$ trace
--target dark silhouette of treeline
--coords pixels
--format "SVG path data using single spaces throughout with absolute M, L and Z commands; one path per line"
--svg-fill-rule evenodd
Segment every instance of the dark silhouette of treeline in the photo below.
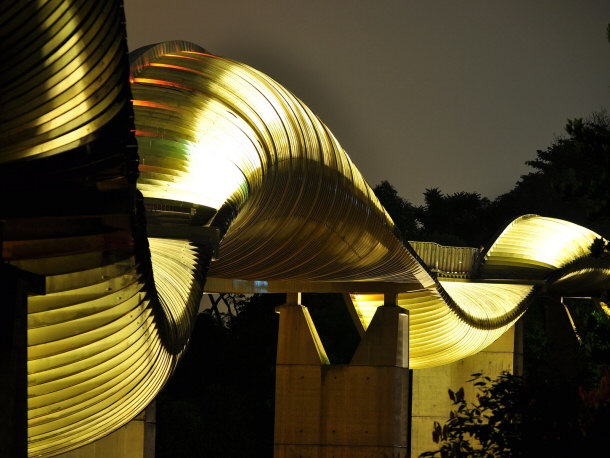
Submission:
M 610 233 L 610 118 L 604 110 L 584 120 L 580 119 L 569 120 L 566 126 L 566 135 L 555 139 L 549 147 L 543 150 L 538 150 L 536 158 L 526 163 L 534 170 L 522 177 L 509 192 L 501 195 L 492 201 L 476 192 L 458 192 L 445 195 L 438 187 L 427 189 L 424 193 L 424 205 L 416 206 L 400 196 L 392 184 L 384 180 L 373 189 L 375 193 L 402 233 L 404 240 L 431 241 L 444 245 L 479 247 L 488 245 L 497 233 L 511 220 L 521 215 L 530 213 L 559 218 L 583 225 L 603 235 Z

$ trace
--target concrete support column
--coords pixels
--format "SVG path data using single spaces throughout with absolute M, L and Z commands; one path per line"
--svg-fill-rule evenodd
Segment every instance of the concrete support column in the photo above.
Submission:
M 0 379 L 0 404 L 2 408 L 0 415 L 0 456 L 27 457 L 27 289 L 27 282 L 17 268 L 0 262 L 0 286 L 3 296 L 2 312 L 4 316 L 1 321 L 0 344 L 2 348 L 0 355 L 0 362 L 2 369 L 2 375 Z
M 472 379 L 471 374 L 481 372 L 492 378 L 498 377 L 503 371 L 516 372 L 522 367 L 522 332 L 519 324 L 510 329 L 495 342 L 481 352 L 450 364 L 431 368 L 413 370 L 412 403 L 411 456 L 416 457 L 425 451 L 438 450 L 438 445 L 432 441 L 433 422 L 437 421 L 442 425 L 448 420 L 453 404 L 448 395 L 448 389 L 457 390 L 462 387 L 465 391 L 465 397 L 468 402 L 475 402 L 477 389 L 468 381 Z M 521 365 L 517 368 L 514 366 L 515 362 Z
M 0 365 L 2 372 L 0 379 L 0 404 L 2 408 L 0 414 L 0 456 L 16 458 L 27 456 L 27 441 L 28 437 L 27 426 L 27 308 L 28 294 L 45 294 L 45 277 L 22 270 L 0 261 L 0 289 L 2 296 L 2 311 L 3 315 L 0 327 Z M 0 221 L 0 254 L 2 251 L 2 226 Z
M 408 313 L 395 305 L 385 305 L 378 309 L 353 358 L 349 365 L 330 365 L 307 310 L 294 300 L 279 308 L 280 318 L 276 383 L 275 458 L 284 457 L 404 457 L 408 456 L 409 398 L 408 341 Z M 385 303 L 393 303 L 389 297 Z

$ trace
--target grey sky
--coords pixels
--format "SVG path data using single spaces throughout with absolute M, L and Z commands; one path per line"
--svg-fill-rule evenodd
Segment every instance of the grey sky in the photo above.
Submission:
M 197 43 L 213 53 L 244 62 L 270 75 L 301 98 L 331 129 L 372 187 L 384 178 L 396 186 L 400 194 L 415 203 L 421 203 L 425 188 L 440 187 L 443 192 L 476 191 L 491 198 L 510 190 L 521 174 L 529 170 L 523 163 L 551 143 L 555 134 L 561 134 L 567 118 L 583 117 L 610 104 L 610 48 L 604 30 L 610 19 L 610 4 L 607 0 L 451 1 L 375 1 L 352 0 L 252 1 L 125 0 L 129 48 L 177 38 Z

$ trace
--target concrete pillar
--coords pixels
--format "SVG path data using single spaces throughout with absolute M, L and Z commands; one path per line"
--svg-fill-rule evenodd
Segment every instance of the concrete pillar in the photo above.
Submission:
M 395 305 L 379 307 L 350 364 L 333 366 L 329 365 L 321 343 L 305 307 L 293 301 L 279 308 L 280 318 L 276 383 L 275 457 L 351 457 L 407 457 L 408 451 L 409 403 L 408 336 L 408 313 Z
M 417 369 L 413 371 L 412 417 L 411 440 L 411 456 L 416 457 L 423 452 L 427 451 L 438 450 L 438 445 L 432 441 L 433 422 L 438 421 L 442 426 L 449 418 L 449 414 L 452 407 L 452 402 L 448 395 L 448 389 L 457 390 L 463 386 L 467 401 L 472 402 L 476 400 L 476 390 L 472 383 L 467 382 L 472 379 L 471 374 L 482 372 L 492 378 L 496 378 L 503 371 L 514 372 L 516 363 L 521 365 L 515 369 L 520 372 L 522 365 L 522 337 L 521 324 L 510 328 L 505 334 L 484 350 L 476 354 L 450 364 L 426 369 Z
M 546 326 L 548 357 L 547 361 L 556 376 L 569 383 L 573 383 L 578 379 L 579 373 L 583 369 L 579 357 L 579 342 L 573 326 L 569 312 L 561 300 L 547 302 L 546 310 Z
M 0 365 L 2 372 L 0 379 L 0 404 L 2 408 L 0 412 L 0 456 L 16 458 L 27 456 L 27 304 L 28 294 L 45 294 L 45 277 L 22 270 L 0 261 L 0 289 L 2 296 L 2 318 L 0 326 Z M 0 221 L 0 254 L 2 250 L 2 225 Z
M 0 456 L 21 457 L 27 457 L 27 283 L 19 270 L 4 263 L 0 263 L 0 287 L 3 297 L 0 342 L 2 349 L 0 353 L 0 362 L 2 369 L 2 375 L 0 379 L 0 404 L 2 408 L 0 415 Z

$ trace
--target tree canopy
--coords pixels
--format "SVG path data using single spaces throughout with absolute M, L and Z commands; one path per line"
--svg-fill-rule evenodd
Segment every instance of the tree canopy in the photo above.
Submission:
M 517 216 L 530 213 L 565 219 L 588 227 L 604 235 L 610 233 L 610 117 L 604 110 L 593 114 L 585 120 L 579 118 L 568 121 L 565 127 L 566 136 L 556 138 L 550 146 L 543 150 L 538 150 L 536 158 L 525 163 L 535 170 L 519 178 L 513 189 L 491 201 L 475 192 L 460 192 L 445 194 L 437 187 L 426 189 L 424 193 L 424 205 L 416 206 L 400 196 L 392 184 L 384 180 L 373 189 L 401 232 L 404 240 L 431 241 L 446 245 L 479 247 L 488 244 L 496 232 Z
M 392 218 L 395 224 L 399 230 L 404 240 L 411 240 L 419 234 L 417 216 L 417 208 L 407 200 L 399 196 L 397 191 L 394 186 L 390 184 L 387 180 L 384 180 L 374 187 L 373 191 L 383 206 Z
M 548 178 L 552 189 L 558 193 L 565 201 L 575 203 L 584 209 L 587 217 L 594 219 L 607 217 L 610 213 L 610 118 L 605 110 L 593 114 L 586 120 L 579 118 L 569 120 L 565 128 L 568 136 L 559 138 L 549 147 L 545 150 L 538 150 L 536 159 L 526 163 Z

